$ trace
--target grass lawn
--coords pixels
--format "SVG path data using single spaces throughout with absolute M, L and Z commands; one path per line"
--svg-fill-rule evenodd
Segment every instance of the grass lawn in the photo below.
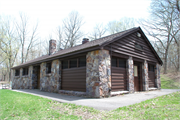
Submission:
M 0 90 L 0 120 L 3 119 L 11 119 L 9 120 L 16 119 L 23 119 L 21 120 L 31 119 L 35 120 L 40 119 L 180 119 L 180 92 L 178 92 L 153 99 L 142 102 L 141 103 L 125 107 L 119 108 L 115 110 L 111 111 L 101 111 L 93 109 L 93 108 L 81 106 L 73 104 L 69 104 L 61 103 L 44 98 L 43 98 L 36 96 L 23 93 L 15 92 L 10 90 L 6 90 L 2 89 L 4 90 Z
M 175 80 L 166 76 L 166 75 L 161 74 L 161 88 L 164 89 L 180 89 L 180 84 L 178 80 Z

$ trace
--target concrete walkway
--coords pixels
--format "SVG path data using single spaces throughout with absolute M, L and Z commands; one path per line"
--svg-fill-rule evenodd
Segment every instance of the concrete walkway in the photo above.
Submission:
M 74 103 L 72 104 L 87 106 L 92 107 L 99 110 L 112 110 L 116 109 L 120 107 L 131 105 L 137 103 L 139 103 L 146 100 L 160 96 L 169 94 L 175 92 L 180 91 L 180 89 L 164 89 L 155 91 L 143 92 L 136 93 L 132 94 L 127 94 L 119 96 L 107 98 L 98 99 L 92 98 L 88 98 L 72 96 L 64 95 L 59 94 L 55 93 L 44 92 L 39 90 L 31 90 L 28 89 L 24 90 L 13 90 L 13 91 L 26 93 L 42 97 L 54 100 L 65 103 Z

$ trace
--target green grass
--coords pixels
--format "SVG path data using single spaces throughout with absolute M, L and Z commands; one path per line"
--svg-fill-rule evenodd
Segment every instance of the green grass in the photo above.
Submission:
M 28 94 L 16 92 L 9 90 L 0 90 L 0 120 L 9 119 L 11 120 L 16 119 L 23 119 L 21 120 L 31 119 L 35 120 L 42 119 L 93 119 L 133 119 L 153 119 L 180 119 L 180 92 L 178 92 L 171 94 L 163 96 L 148 100 L 145 101 L 137 104 L 125 107 L 119 108 L 115 110 L 111 111 L 101 111 L 93 109 L 93 108 L 81 106 L 73 104 L 60 103 L 55 101 Z
M 124 119 L 141 119 L 156 120 L 173 119 L 180 119 L 180 92 L 176 92 L 176 93 L 171 94 L 159 97 L 153 99 L 147 100 L 138 104 L 135 104 L 127 107 L 123 107 L 115 110 L 113 112 L 114 115 L 108 119 Z
M 0 120 L 5 119 L 11 119 L 9 120 L 16 119 L 23 119 L 21 120 L 30 119 L 36 120 L 39 119 L 51 119 L 55 118 L 70 119 L 78 119 L 78 117 L 76 116 L 64 114 L 61 114 L 57 111 L 52 109 L 52 105 L 53 101 L 48 99 L 43 98 L 36 96 L 28 94 L 21 93 L 8 90 L 0 90 Z
M 164 89 L 180 89 L 180 85 L 179 81 L 175 80 L 172 79 L 165 76 L 166 75 L 161 75 L 161 88 Z

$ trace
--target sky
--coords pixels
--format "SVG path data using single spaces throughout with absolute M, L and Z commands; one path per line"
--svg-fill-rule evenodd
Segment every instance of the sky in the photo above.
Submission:
M 83 16 L 85 23 L 83 26 L 82 30 L 86 33 L 91 32 L 96 24 L 106 24 L 110 21 L 117 20 L 119 20 L 124 17 L 129 17 L 137 19 L 142 18 L 148 18 L 149 14 L 148 12 L 148 8 L 150 4 L 150 0 L 0 0 L 0 15 L 9 16 L 14 16 L 12 17 L 18 18 L 20 12 L 24 13 L 28 16 L 30 20 L 32 25 L 34 25 L 37 21 L 38 23 L 39 32 L 39 36 L 43 39 L 47 38 L 51 33 L 52 35 L 52 39 L 56 39 L 54 34 L 52 34 L 58 26 L 62 24 L 62 20 L 72 11 L 78 11 L 81 16 Z

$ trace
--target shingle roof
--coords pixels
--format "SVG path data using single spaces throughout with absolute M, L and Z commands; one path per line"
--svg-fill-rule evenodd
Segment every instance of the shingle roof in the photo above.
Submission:
M 34 63 L 38 63 L 38 60 L 40 64 L 40 61 L 44 60 L 48 59 L 47 60 L 54 57 L 59 56 L 66 54 L 67 54 L 77 51 L 92 47 L 96 46 L 100 46 L 105 43 L 108 42 L 109 42 L 114 39 L 114 38 L 119 37 L 127 33 L 136 29 L 138 28 L 136 27 L 133 28 L 128 30 L 127 30 L 117 33 L 104 37 L 100 38 L 96 40 L 94 40 L 84 44 L 78 45 L 77 46 L 62 50 L 61 50 L 56 53 L 52 55 L 45 55 L 34 59 L 26 62 L 17 66 L 13 67 L 14 68 L 18 68 L 27 66 Z

